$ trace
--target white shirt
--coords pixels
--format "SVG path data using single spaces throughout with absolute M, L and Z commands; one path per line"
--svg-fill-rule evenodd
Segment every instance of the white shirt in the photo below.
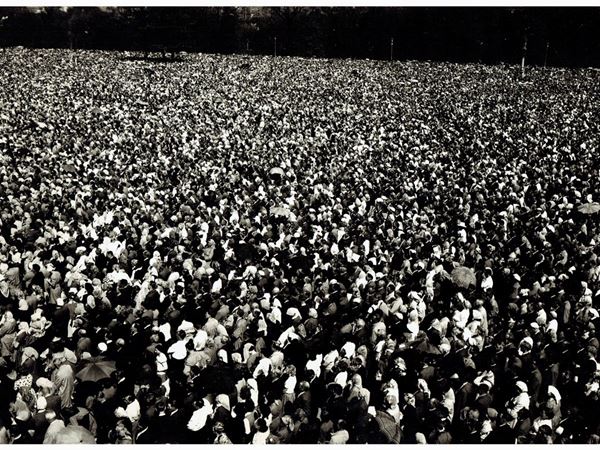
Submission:
M 320 377 L 321 371 L 321 366 L 323 359 L 323 355 L 319 353 L 314 360 L 309 360 L 306 365 L 306 369 L 308 370 L 312 370 L 317 378 Z
M 166 355 L 162 353 L 158 353 L 156 358 L 157 372 L 166 372 L 168 369 L 168 364 Z
M 202 429 L 206 424 L 207 419 L 211 416 L 212 412 L 212 407 L 206 399 L 203 399 L 203 406 L 194 412 L 187 425 L 187 428 L 192 431 L 198 431 Z
M 127 406 L 125 411 L 126 411 L 127 416 L 132 422 L 132 423 L 138 420 L 141 416 L 141 412 L 140 405 L 137 399 L 136 398 L 133 402 L 128 405 Z
M 177 360 L 181 360 L 185 359 L 187 355 L 186 342 L 185 340 L 179 340 L 173 344 L 168 348 L 167 353 L 171 355 L 171 357 Z
M 252 440 L 252 444 L 258 444 L 262 445 L 266 444 L 267 439 L 270 433 L 269 431 L 263 432 L 261 432 L 257 431 L 254 435 Z
M 284 393 L 287 394 L 293 394 L 297 383 L 297 378 L 294 376 L 290 376 L 286 381 L 284 385 Z

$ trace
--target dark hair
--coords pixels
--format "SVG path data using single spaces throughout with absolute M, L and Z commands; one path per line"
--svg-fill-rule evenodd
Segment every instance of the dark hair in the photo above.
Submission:
M 100 387 L 102 390 L 111 388 L 112 387 L 116 387 L 117 385 L 117 381 L 111 378 L 105 378 L 99 381 Z
M 263 433 L 267 431 L 269 429 L 265 420 L 266 419 L 260 418 L 256 420 L 256 426 L 259 432 Z
M 65 348 L 63 343 L 61 342 L 63 341 L 54 341 L 56 342 L 51 342 L 49 346 L 49 349 L 51 353 L 58 353 L 63 352 Z

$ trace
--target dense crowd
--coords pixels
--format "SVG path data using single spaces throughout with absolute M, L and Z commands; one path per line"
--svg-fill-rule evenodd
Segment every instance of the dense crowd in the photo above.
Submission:
M 187 55 L 183 62 L 151 63 L 108 52 L 6 49 L 0 52 L 0 443 L 96 442 L 107 443 L 600 443 L 598 338 L 600 278 L 599 182 L 599 73 L 593 70 L 529 69 L 524 80 L 516 67 L 496 66 L 204 55 Z

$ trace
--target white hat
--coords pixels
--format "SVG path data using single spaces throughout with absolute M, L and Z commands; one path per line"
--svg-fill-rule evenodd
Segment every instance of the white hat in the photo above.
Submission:
M 169 353 L 173 359 L 180 361 L 186 358 L 187 356 L 187 349 L 185 345 L 186 344 L 180 344 L 184 341 L 179 341 L 168 348 L 167 354 L 168 353 Z
M 534 344 L 534 343 L 532 338 L 528 336 L 522 339 L 520 344 L 527 343 L 532 349 Z
M 407 328 L 411 333 L 416 334 L 419 332 L 419 327 L 418 323 L 414 322 L 410 322 L 407 324 Z
M 41 411 L 47 408 L 47 401 L 45 397 L 40 395 L 37 399 L 36 402 L 36 408 Z
M 463 332 L 463 339 L 464 341 L 468 341 L 472 336 L 473 338 L 473 334 L 469 328 L 465 328 Z
M 556 399 L 557 402 L 560 402 L 561 398 L 561 396 L 558 390 L 555 386 L 550 385 L 549 387 L 548 385 L 548 394 L 552 396 Z
M 36 385 L 41 388 L 52 389 L 55 387 L 54 383 L 50 380 L 44 377 L 41 377 L 36 380 Z
M 526 393 L 528 392 L 528 388 L 526 384 L 522 381 L 518 381 L 517 380 L 516 385 L 521 391 L 522 392 Z
M 558 324 L 557 320 L 553 320 L 555 319 L 551 320 L 547 327 L 546 332 L 558 332 Z
M 16 420 L 20 421 L 25 422 L 29 420 L 31 416 L 31 414 L 29 410 L 25 408 L 26 409 L 21 409 L 17 412 L 16 416 Z
M 430 325 L 430 329 L 433 329 L 441 333 L 442 331 L 442 325 L 438 318 L 434 319 Z
M 480 384 L 485 385 L 487 385 L 489 389 L 492 389 L 493 387 L 493 385 L 491 381 L 487 379 L 483 379 Z
M 286 311 L 286 315 L 290 316 L 292 319 L 301 318 L 301 315 L 298 309 L 293 307 L 291 307 Z
M 345 353 L 346 357 L 350 358 L 355 354 L 356 344 L 355 344 L 351 342 L 346 342 L 342 348 L 341 351 L 342 349 Z

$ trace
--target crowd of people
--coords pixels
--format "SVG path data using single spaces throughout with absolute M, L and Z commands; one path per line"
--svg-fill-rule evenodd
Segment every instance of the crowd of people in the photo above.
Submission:
M 515 66 L 200 55 L 171 63 L 136 61 L 111 52 L 7 49 L 0 52 L 0 443 L 8 443 L 384 443 L 600 443 L 598 336 L 600 280 L 599 184 L 600 180 L 598 71 L 530 68 L 524 80 Z

